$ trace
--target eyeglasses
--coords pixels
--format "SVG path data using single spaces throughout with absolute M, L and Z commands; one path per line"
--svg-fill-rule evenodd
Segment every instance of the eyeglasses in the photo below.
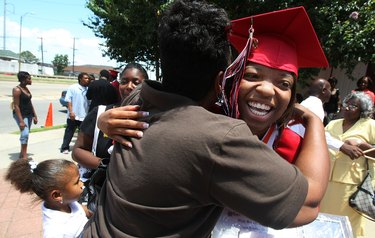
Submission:
M 358 109 L 359 107 L 355 105 L 351 105 L 349 104 L 343 103 L 343 107 L 344 109 L 354 111 Z

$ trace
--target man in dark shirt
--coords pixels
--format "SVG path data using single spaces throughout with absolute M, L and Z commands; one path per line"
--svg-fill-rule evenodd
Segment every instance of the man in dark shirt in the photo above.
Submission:
M 104 105 L 115 104 L 118 102 L 118 93 L 115 87 L 110 83 L 111 77 L 110 73 L 106 70 L 101 70 L 100 73 L 99 79 L 93 81 L 89 84 L 86 96 L 88 100 L 91 100 L 89 108 L 89 112 L 90 111 L 95 107 L 100 105 Z M 107 96 L 110 95 L 112 96 Z

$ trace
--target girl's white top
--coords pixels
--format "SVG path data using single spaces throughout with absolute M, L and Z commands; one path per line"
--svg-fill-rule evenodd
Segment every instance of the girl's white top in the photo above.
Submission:
M 43 220 L 43 238 L 74 238 L 79 236 L 88 220 L 86 216 L 85 212 L 82 207 L 78 202 L 74 202 L 70 204 L 71 209 L 71 213 L 67 213 L 46 208 L 43 202 L 42 206 Z

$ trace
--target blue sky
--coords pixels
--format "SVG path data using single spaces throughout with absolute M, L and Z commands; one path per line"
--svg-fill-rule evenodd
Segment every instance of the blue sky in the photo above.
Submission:
M 45 63 L 50 63 L 56 54 L 68 54 L 70 64 L 73 60 L 73 43 L 75 38 L 75 49 L 74 65 L 93 64 L 97 64 L 113 66 L 117 66 L 116 62 L 111 60 L 107 57 L 102 57 L 102 51 L 104 48 L 100 44 L 103 40 L 94 36 L 92 30 L 82 24 L 82 21 L 88 21 L 89 16 L 92 16 L 92 12 L 85 7 L 86 0 L 1 0 L 0 5 L 0 21 L 1 49 L 4 49 L 4 26 L 4 3 L 6 3 L 6 12 L 5 16 L 6 22 L 6 41 L 5 45 L 7 50 L 11 50 L 18 54 L 19 49 L 20 27 L 20 20 L 22 15 L 22 51 L 28 50 L 41 60 L 42 56 L 41 47 L 43 40 L 43 59 Z

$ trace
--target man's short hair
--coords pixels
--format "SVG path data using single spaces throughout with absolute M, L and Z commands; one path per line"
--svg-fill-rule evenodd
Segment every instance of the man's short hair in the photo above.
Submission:
M 214 81 L 216 76 L 220 71 L 224 71 L 228 65 L 229 53 L 229 43 L 227 37 L 227 32 L 229 28 L 230 22 L 224 9 L 219 8 L 204 1 L 186 0 L 177 0 L 171 4 L 162 18 L 158 29 L 161 60 L 161 66 L 163 77 L 162 83 L 165 91 L 179 94 L 190 98 L 197 101 L 203 98 L 214 85 Z
M 109 71 L 104 69 L 100 71 L 99 75 L 99 79 L 101 79 L 105 78 L 106 80 L 110 80 L 112 77 Z
M 79 74 L 78 77 L 78 82 L 82 81 L 81 80 L 84 76 L 88 76 L 89 78 L 89 74 L 84 72 L 83 72 Z

